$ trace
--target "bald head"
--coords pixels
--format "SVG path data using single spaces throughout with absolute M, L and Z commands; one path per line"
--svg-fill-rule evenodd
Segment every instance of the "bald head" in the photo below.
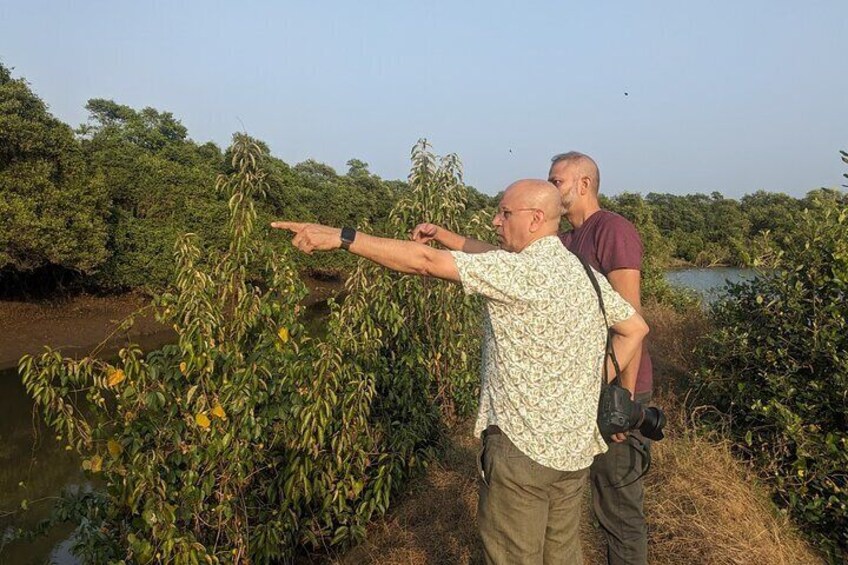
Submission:
M 561 170 L 567 167 L 572 170 L 575 175 L 579 177 L 587 178 L 589 182 L 589 188 L 596 196 L 599 192 L 600 180 L 599 169 L 595 161 L 588 155 L 575 151 L 555 155 L 552 159 L 551 169 L 552 173 L 557 168 Z
M 499 210 L 492 219 L 501 247 L 508 251 L 519 252 L 531 243 L 543 237 L 555 235 L 558 230 L 562 208 L 559 193 L 555 186 L 543 180 L 533 179 L 524 179 L 509 185 L 503 195 L 499 204 Z
M 525 208 L 533 208 L 541 210 L 544 214 L 546 222 L 554 222 L 559 225 L 561 213 L 561 202 L 559 192 L 555 186 L 547 181 L 539 179 L 523 179 L 513 183 L 505 190 L 504 198 L 509 194 L 514 198 L 515 205 Z

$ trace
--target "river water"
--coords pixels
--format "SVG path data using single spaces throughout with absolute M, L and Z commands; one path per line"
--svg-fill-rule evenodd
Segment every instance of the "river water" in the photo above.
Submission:
M 15 369 L 0 370 L 0 470 L 0 536 L 14 525 L 33 527 L 47 516 L 51 508 L 50 498 L 58 495 L 63 488 L 90 488 L 76 455 L 64 449 L 43 422 L 40 414 L 36 413 Z M 30 543 L 16 542 L 9 545 L 0 552 L 0 562 L 18 565 L 41 564 L 47 561 L 61 565 L 74 565 L 79 563 L 69 552 L 72 526 L 52 529 L 47 536 Z M 727 281 L 736 282 L 753 277 L 753 271 L 728 268 L 684 269 L 667 272 L 666 278 L 671 284 L 694 291 L 710 302 L 717 298 Z M 328 313 L 326 303 L 320 302 L 308 307 L 306 318 L 311 333 L 321 333 L 320 322 Z M 172 338 L 170 332 L 157 336 L 150 336 L 142 346 L 146 350 L 156 349 Z M 33 500 L 46 499 L 31 505 L 30 510 L 13 517 L 3 517 L 5 512 L 18 508 L 23 499 Z
M 690 268 L 673 270 L 666 273 L 665 278 L 671 285 L 695 292 L 708 304 L 714 302 L 721 297 L 728 283 L 739 283 L 754 278 L 755 270 L 727 267 L 717 268 Z

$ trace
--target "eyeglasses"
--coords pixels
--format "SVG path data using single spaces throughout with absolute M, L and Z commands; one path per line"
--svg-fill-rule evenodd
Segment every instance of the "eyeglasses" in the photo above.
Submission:
M 513 213 L 517 212 L 526 211 L 542 211 L 538 208 L 520 208 L 518 209 L 509 210 L 501 209 L 496 213 L 495 218 L 499 217 L 505 221 L 511 217 Z

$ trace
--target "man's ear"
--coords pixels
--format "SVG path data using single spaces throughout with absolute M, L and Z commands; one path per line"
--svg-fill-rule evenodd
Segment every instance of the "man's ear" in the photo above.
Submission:
M 587 194 L 591 188 L 591 178 L 588 176 L 581 176 L 578 182 L 578 186 L 580 190 L 580 194 L 583 195 Z
M 530 232 L 534 233 L 544 225 L 545 221 L 545 213 L 541 210 L 538 209 L 534 210 L 530 226 Z

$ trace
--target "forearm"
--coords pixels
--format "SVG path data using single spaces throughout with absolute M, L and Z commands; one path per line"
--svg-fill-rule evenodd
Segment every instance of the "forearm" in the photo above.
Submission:
M 641 362 L 642 352 L 642 347 L 641 344 L 626 367 L 622 366 L 621 381 L 621 385 L 632 393 L 630 395 L 635 397 L 635 392 L 638 375 Z
M 613 289 L 619 293 L 623 298 L 633 306 L 637 313 L 641 315 L 641 301 L 640 292 L 641 272 L 636 269 L 616 269 L 606 275 Z M 642 353 L 642 336 L 639 340 L 639 344 L 631 360 L 625 365 L 621 357 L 618 357 L 622 370 L 620 383 L 634 395 Z
M 635 382 L 638 371 L 633 371 L 634 367 L 638 368 L 633 361 L 637 355 L 641 356 L 641 337 L 627 336 L 613 334 L 611 344 L 621 371 L 621 383 L 623 387 L 633 392 L 635 391 Z M 610 381 L 615 375 L 615 369 L 613 364 L 611 358 L 607 358 L 607 368 Z
M 497 247 L 486 242 L 463 236 L 446 229 L 438 227 L 434 238 L 438 243 L 451 250 L 459 250 L 468 253 L 483 253 L 497 249 Z
M 639 314 L 635 314 L 629 318 L 614 325 L 611 329 L 611 344 L 622 373 L 622 386 L 633 392 L 635 388 L 635 383 L 638 372 L 638 365 L 641 359 L 642 341 L 648 333 L 649 329 L 643 318 Z M 614 378 L 615 372 L 610 359 L 607 360 L 608 375 Z
M 455 281 L 459 280 L 454 261 L 448 252 L 434 249 L 426 245 L 416 242 L 382 238 L 359 232 L 349 248 L 350 252 L 379 264 L 397 272 L 435 277 Z

